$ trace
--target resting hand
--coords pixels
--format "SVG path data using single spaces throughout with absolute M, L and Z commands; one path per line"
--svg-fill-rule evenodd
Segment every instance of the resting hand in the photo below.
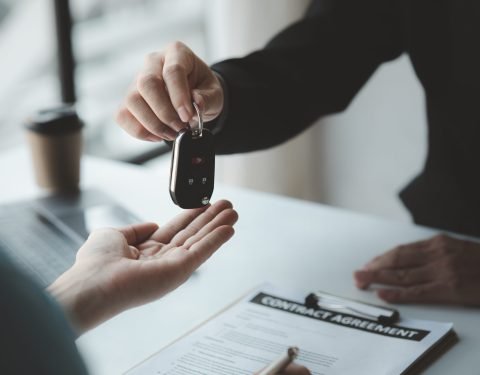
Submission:
M 375 258 L 371 261 L 361 270 L 355 272 L 354 276 L 357 287 L 364 289 L 375 283 L 388 285 L 378 290 L 378 296 L 385 301 L 393 303 L 432 303 L 473 305 L 480 306 L 480 244 L 443 235 L 439 235 L 428 240 L 401 246 Z M 392 290 L 387 286 L 400 287 Z
M 145 63 L 126 98 L 124 103 L 117 113 L 116 120 L 123 129 L 136 138 L 152 141 L 169 140 L 175 139 L 177 132 L 186 127 L 186 123 L 190 121 L 195 115 L 192 101 L 196 102 L 202 112 L 205 121 L 210 121 L 216 118 L 223 110 L 224 94 L 219 80 L 212 70 L 186 46 L 179 42 L 172 44 L 164 51 L 149 54 L 146 58 Z
M 81 333 L 93 327 L 126 309 L 143 304 L 163 296 L 180 285 L 223 244 L 230 239 L 234 232 L 232 226 L 237 221 L 237 215 L 229 201 L 219 201 L 207 209 L 187 210 L 160 228 L 155 224 L 147 223 L 135 225 L 122 229 L 104 229 L 93 232 L 78 252 L 75 264 L 61 276 L 48 288 L 51 293 L 63 306 L 75 328 Z
M 294 363 L 292 363 L 284 370 L 277 375 L 309 375 L 311 374 L 309 370 L 306 367 L 298 365 Z
M 309 375 L 311 374 L 309 370 L 305 367 L 294 363 L 291 363 L 282 371 L 276 374 L 279 375 Z

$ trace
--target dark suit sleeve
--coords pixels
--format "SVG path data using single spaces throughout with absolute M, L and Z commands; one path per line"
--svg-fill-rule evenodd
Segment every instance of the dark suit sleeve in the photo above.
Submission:
M 212 69 L 222 76 L 227 90 L 228 111 L 224 116 L 221 130 L 216 136 L 216 152 L 222 154 L 244 152 L 267 148 L 286 141 L 305 129 L 321 116 L 341 111 L 347 107 L 351 100 L 381 63 L 398 57 L 403 50 L 401 13 L 392 0 L 332 0 L 313 2 L 305 18 L 280 33 L 261 50 L 239 59 L 232 59 L 213 65 Z

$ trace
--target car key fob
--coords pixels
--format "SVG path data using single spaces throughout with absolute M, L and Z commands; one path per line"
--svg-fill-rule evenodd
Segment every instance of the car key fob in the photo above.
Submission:
M 198 117 L 199 128 L 191 128 L 182 130 L 179 134 L 174 142 L 172 156 L 170 176 L 170 195 L 175 204 L 183 208 L 198 208 L 207 205 L 210 201 L 214 187 L 215 158 L 214 147 L 214 136 L 208 129 L 204 129 L 200 111 L 194 102 Z

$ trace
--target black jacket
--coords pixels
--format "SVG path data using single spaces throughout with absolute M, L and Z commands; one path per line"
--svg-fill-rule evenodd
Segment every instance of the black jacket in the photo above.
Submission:
M 325 0 L 313 2 L 305 18 L 277 35 L 265 48 L 244 58 L 225 61 L 214 65 L 213 69 L 223 77 L 228 91 L 228 108 L 222 130 L 216 135 L 217 152 L 221 154 L 244 152 L 267 148 L 288 140 L 310 126 L 321 116 L 344 110 L 379 65 L 407 53 L 425 91 L 429 130 L 429 142 L 428 155 L 423 172 L 399 194 L 417 223 L 453 231 L 480 236 L 480 0 Z

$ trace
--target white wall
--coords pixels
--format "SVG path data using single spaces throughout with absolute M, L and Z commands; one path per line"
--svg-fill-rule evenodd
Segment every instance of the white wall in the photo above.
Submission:
M 320 120 L 320 124 L 287 144 L 265 152 L 220 158 L 216 172 L 224 182 L 266 191 L 319 201 L 337 206 L 401 220 L 408 220 L 408 215 L 399 201 L 396 194 L 421 167 L 425 153 L 426 134 L 423 95 L 407 58 L 403 57 L 397 61 L 382 66 L 357 97 L 345 113 Z M 301 16 L 308 1 L 278 0 L 209 0 L 209 33 L 213 48 L 210 52 L 213 60 L 242 55 L 263 45 L 268 38 L 287 24 Z
M 404 56 L 397 61 L 383 65 L 355 99 L 347 111 L 342 114 L 323 119 L 315 130 L 318 143 L 317 151 L 319 164 L 317 166 L 322 192 L 322 200 L 333 205 L 399 219 L 410 219 L 406 211 L 397 197 L 397 193 L 422 168 L 426 152 L 426 124 L 423 93 L 420 85 L 415 76 L 408 57 Z

